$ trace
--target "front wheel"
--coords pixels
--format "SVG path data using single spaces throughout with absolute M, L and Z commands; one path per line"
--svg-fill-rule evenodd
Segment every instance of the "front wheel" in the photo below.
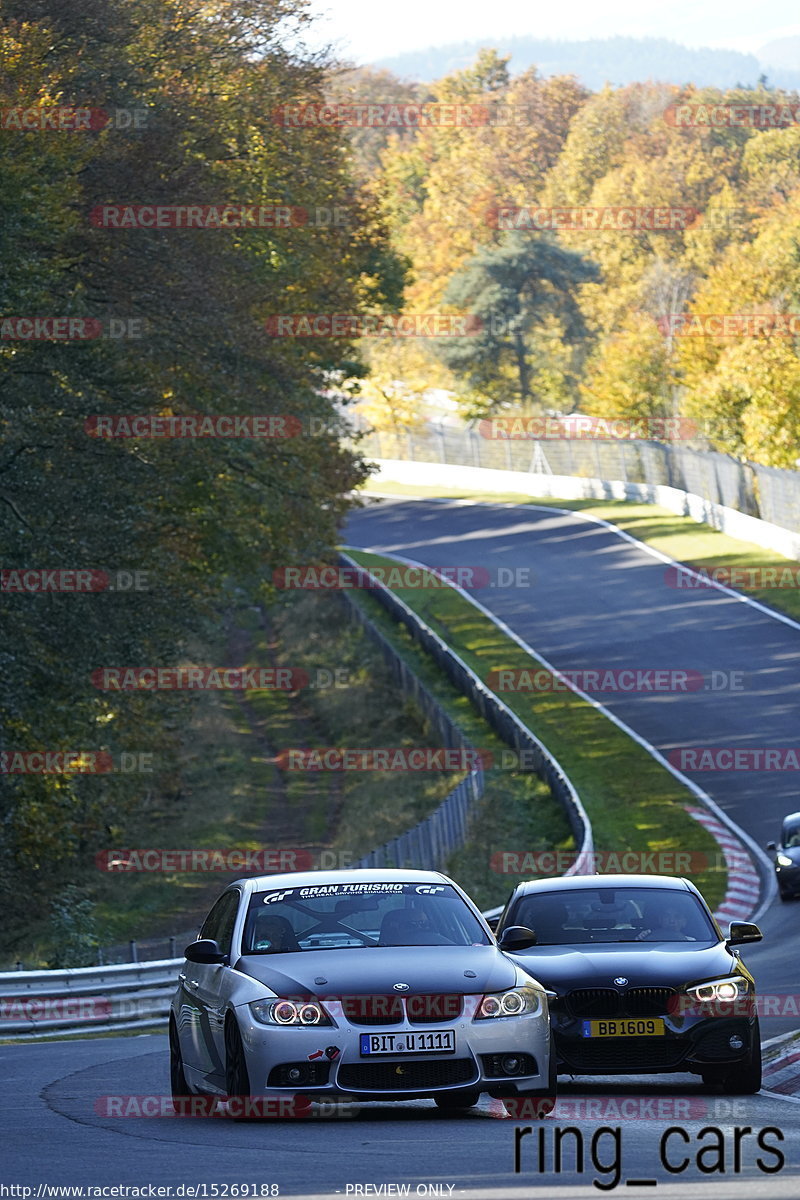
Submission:
M 185 1077 L 177 1028 L 174 1018 L 171 1018 L 169 1024 L 170 1077 L 172 1099 L 180 1105 L 185 1104 L 186 1099 L 191 1093 Z
M 235 1018 L 229 1016 L 225 1025 L 225 1035 L 226 1067 L 225 1078 L 228 1097 L 241 1101 L 246 1100 L 251 1094 L 250 1083 L 241 1035 Z M 232 1119 L 244 1119 L 236 1116 Z

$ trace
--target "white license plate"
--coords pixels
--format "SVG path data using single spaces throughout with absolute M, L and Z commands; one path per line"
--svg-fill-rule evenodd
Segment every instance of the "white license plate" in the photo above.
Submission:
M 362 1056 L 383 1055 L 394 1055 L 412 1053 L 448 1053 L 455 1052 L 455 1032 L 451 1030 L 437 1030 L 389 1033 L 360 1034 L 360 1051 Z

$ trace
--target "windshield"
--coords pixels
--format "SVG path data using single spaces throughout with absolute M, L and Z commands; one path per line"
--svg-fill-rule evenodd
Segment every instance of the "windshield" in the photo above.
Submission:
M 268 954 L 315 950 L 385 946 L 450 946 L 490 945 L 491 941 L 470 909 L 451 885 L 391 883 L 346 884 L 342 883 L 290 888 L 256 894 L 251 898 L 242 943 L 242 954 Z
M 784 825 L 782 836 L 782 844 L 784 848 L 795 848 L 800 847 L 800 824 L 798 823 Z
M 523 895 L 504 924 L 525 925 L 535 931 L 538 945 L 548 945 L 653 941 L 670 942 L 717 942 L 718 935 L 702 905 L 693 893 L 651 888 L 618 888 L 602 887 Z

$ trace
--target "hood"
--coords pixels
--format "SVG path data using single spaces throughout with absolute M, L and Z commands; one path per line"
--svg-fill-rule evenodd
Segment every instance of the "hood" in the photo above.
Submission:
M 410 986 L 406 995 L 440 993 L 450 994 L 505 990 L 515 985 L 517 974 L 514 963 L 494 946 L 464 947 L 437 946 L 433 947 L 372 947 L 242 956 L 236 964 L 236 969 L 261 982 L 278 995 L 350 996 L 355 995 L 392 995 L 394 983 L 403 982 Z M 465 976 L 465 970 L 475 972 L 475 978 Z
M 562 993 L 573 988 L 592 987 L 614 987 L 614 978 L 625 977 L 629 987 L 661 985 L 679 988 L 683 985 L 733 973 L 741 965 L 723 944 L 696 946 L 676 949 L 676 943 L 651 942 L 637 944 L 635 948 L 629 945 L 553 946 L 534 947 L 513 956 L 516 961 L 546 987 Z

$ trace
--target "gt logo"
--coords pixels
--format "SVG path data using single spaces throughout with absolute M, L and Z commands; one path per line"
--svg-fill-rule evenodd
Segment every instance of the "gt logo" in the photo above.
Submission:
M 444 887 L 440 886 L 423 885 L 421 886 L 417 886 L 415 890 L 417 894 L 433 894 L 445 890 Z
M 265 904 L 278 902 L 284 900 L 287 896 L 291 895 L 294 889 L 282 892 L 274 893 L 265 896 L 264 901 Z

